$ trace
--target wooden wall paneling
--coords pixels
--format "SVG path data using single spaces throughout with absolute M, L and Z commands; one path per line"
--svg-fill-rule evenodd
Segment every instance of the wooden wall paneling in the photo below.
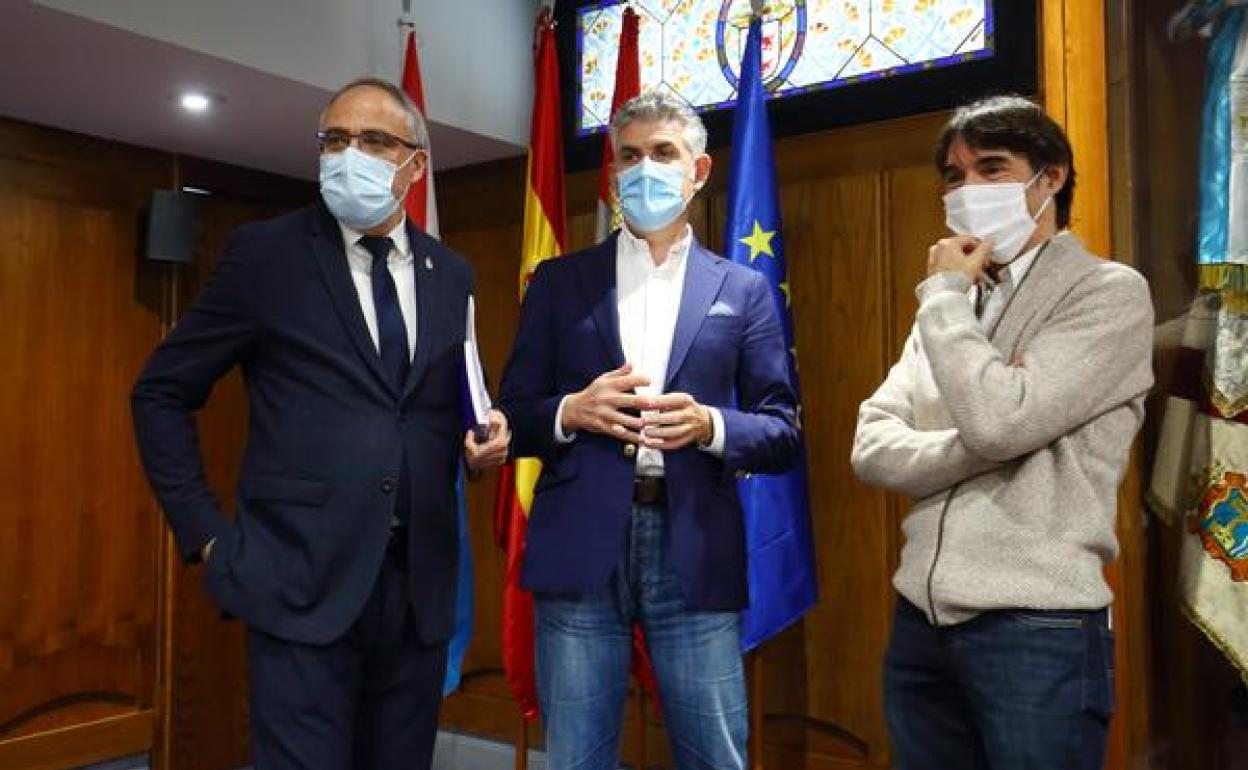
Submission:
M 0 586 L 0 742 L 0 767 L 70 766 L 151 747 L 157 669 L 157 559 L 160 525 L 132 444 L 126 401 L 134 373 L 160 334 L 158 282 L 138 258 L 137 227 L 149 190 L 167 182 L 169 163 L 158 154 L 12 121 L 0 121 L 0 303 L 6 310 L 6 333 L 0 336 Z
M 518 287 L 521 228 L 517 223 L 498 227 L 446 235 L 446 244 L 469 258 L 474 264 L 477 296 L 482 298 L 477 307 L 477 323 L 483 363 L 492 383 L 500 383 L 519 319 Z M 481 479 L 468 485 L 468 509 L 477 589 L 474 593 L 474 639 L 465 662 L 465 672 L 469 677 L 483 669 L 498 672 L 502 670 L 501 648 L 491 642 L 500 639 L 504 560 L 494 538 L 494 505 L 498 482 L 498 472 L 485 473 Z
M 147 751 L 152 745 L 152 736 L 156 729 L 154 711 L 146 710 L 41 731 L 5 742 L 3 751 L 0 755 L 0 766 L 10 770 L 63 770 Z
M 1134 254 L 1113 255 L 1110 159 L 1109 92 L 1107 4 L 1067 0 L 1045 0 L 1041 7 L 1042 61 L 1042 98 L 1047 109 L 1064 126 L 1074 149 L 1078 177 L 1071 228 L 1094 253 L 1131 262 Z M 1146 678 L 1139 675 L 1149 669 L 1148 639 L 1143 634 L 1133 633 L 1133 624 L 1142 623 L 1147 627 L 1146 606 L 1143 513 L 1138 454 L 1134 454 L 1119 496 L 1118 536 L 1122 551 L 1122 558 L 1105 571 L 1115 593 L 1114 622 L 1116 630 L 1116 713 L 1110 727 L 1108 768 L 1122 768 L 1147 755 L 1150 713 Z M 1119 195 L 1130 195 L 1130 190 L 1118 190 Z
M 892 213 L 887 234 L 888 244 L 887 306 L 890 332 L 886 349 L 887 355 L 886 368 L 897 361 L 912 330 L 918 306 L 915 290 L 927 273 L 926 266 L 929 246 L 947 233 L 939 177 L 933 161 L 927 161 L 890 170 L 887 177 L 888 210 Z M 901 523 L 911 504 L 909 500 L 899 495 L 890 494 L 889 499 L 894 539 L 892 572 L 899 566 L 901 544 Z
M 584 212 L 569 213 L 567 224 L 567 236 L 569 243 L 567 251 L 570 252 L 589 247 L 595 242 L 597 222 L 596 209 Z
M 165 610 L 169 620 L 165 722 L 153 766 L 183 770 L 224 770 L 248 765 L 249 723 L 245 628 L 237 621 L 225 619 L 202 587 L 203 567 L 184 565 L 168 533 L 164 539 L 167 568 Z M 208 479 L 224 510 L 232 513 L 236 480 L 245 441 L 248 409 L 241 373 L 236 369 L 219 382 L 198 418 L 202 451 Z M 171 319 L 181 315 L 207 282 L 231 232 L 241 224 L 279 213 L 279 206 L 242 201 L 218 194 L 199 200 L 199 232 L 196 239 L 193 264 L 176 269 L 176 302 L 169 310 Z
M 1134 182 L 1137 177 L 1137 136 L 1132 129 L 1135 101 L 1132 65 L 1136 21 L 1126 0 L 1106 0 L 1105 13 L 1108 176 L 1111 256 L 1134 266 L 1148 275 L 1147 267 L 1141 263 L 1138 221 L 1140 193 Z M 1149 440 L 1145 432 L 1132 450 L 1132 458 L 1117 501 L 1126 521 L 1121 526 L 1124 542 L 1121 550 L 1122 580 L 1118 587 L 1122 628 L 1145 631 L 1150 628 L 1151 600 L 1156 591 L 1150 584 L 1150 562 L 1156 558 L 1148 539 L 1147 512 L 1140 499 L 1145 477 L 1142 468 L 1143 448 Z M 1152 745 L 1154 710 L 1152 700 L 1155 641 L 1144 634 L 1133 634 L 1147 641 L 1133 645 L 1124 664 L 1125 670 L 1139 673 L 1124 678 L 1118 699 L 1145 705 L 1143 709 L 1132 708 L 1131 718 L 1121 720 L 1120 753 L 1110 759 L 1129 766 L 1149 763 L 1154 754 Z
M 859 402 L 873 391 L 883 377 L 888 320 L 882 289 L 888 270 L 882 234 L 888 226 L 883 176 L 877 170 L 781 184 L 781 197 L 804 408 L 803 417 L 810 468 L 811 513 L 818 564 L 820 603 L 804 618 L 804 648 L 798 656 L 777 656 L 768 648 L 767 743 L 813 760 L 822 759 L 882 767 L 887 761 L 887 742 L 879 680 L 889 620 L 891 562 L 894 539 L 885 495 L 856 481 L 848 462 Z M 793 723 L 803 724 L 803 742 L 783 745 Z M 783 753 L 775 753 L 771 766 L 788 766 Z
M 1159 324 L 1184 314 L 1196 293 L 1196 275 L 1199 162 L 1207 41 L 1199 37 L 1180 42 L 1169 41 L 1166 26 L 1175 5 L 1164 0 L 1137 0 L 1121 11 L 1121 16 L 1133 21 L 1130 73 L 1133 99 L 1130 130 L 1134 146 L 1131 185 L 1136 192 L 1137 265 L 1149 275 Z
M 1063 126 L 1075 150 L 1078 183 L 1072 227 L 1084 240 L 1090 250 L 1102 256 L 1111 256 L 1111 247 L 1106 49 L 1106 13 L 1104 3 L 1084 0 L 1043 0 L 1042 48 L 1044 60 L 1042 94 L 1045 107 Z M 1060 14 L 1060 26 L 1054 27 Z

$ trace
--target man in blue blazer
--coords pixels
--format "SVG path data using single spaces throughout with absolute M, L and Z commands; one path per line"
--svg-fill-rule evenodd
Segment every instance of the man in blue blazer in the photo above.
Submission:
M 706 181 L 711 165 L 703 123 L 685 104 L 661 92 L 648 92 L 624 104 L 611 123 L 615 181 L 627 225 L 599 246 L 541 264 L 529 287 L 515 344 L 499 396 L 514 432 L 514 453 L 543 460 L 529 519 L 523 583 L 535 596 L 537 679 L 550 770 L 604 770 L 618 768 L 619 731 L 628 685 L 632 625 L 641 624 L 656 675 L 673 752 L 678 768 L 744 768 L 747 712 L 739 643 L 738 613 L 748 602 L 744 525 L 736 481 L 745 472 L 782 472 L 796 461 L 799 443 L 795 391 L 788 375 L 787 355 L 775 302 L 762 275 L 722 259 L 696 243 L 688 222 L 687 203 Z
M 184 558 L 204 561 L 206 586 L 222 609 L 248 626 L 253 759 L 256 770 L 395 770 L 430 766 L 457 584 L 456 475 L 462 454 L 472 469 L 500 463 L 510 440 L 503 415 L 492 414 L 491 439 L 480 444 L 462 432 L 461 377 L 466 305 L 474 284 L 469 264 L 406 221 L 400 204 L 410 184 L 424 172 L 428 139 L 423 117 L 400 90 L 385 81 L 364 78 L 335 93 L 320 120 L 320 204 L 236 231 L 208 285 L 152 356 L 132 392 L 133 414 L 143 462 Z M 218 378 L 241 366 L 249 394 L 249 433 L 238 484 L 236 518 L 226 518 L 205 479 L 195 418 Z

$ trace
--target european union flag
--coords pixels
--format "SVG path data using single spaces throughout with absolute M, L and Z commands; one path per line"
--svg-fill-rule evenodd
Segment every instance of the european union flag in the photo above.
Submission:
M 750 606 L 742 616 L 742 648 L 748 652 L 799 619 L 818 599 L 811 534 L 805 451 L 803 447 L 798 466 L 784 475 L 752 475 L 739 482 L 746 523 Z M 761 65 L 762 25 L 757 17 L 750 24 L 739 80 L 734 126 L 724 249 L 728 258 L 763 273 L 769 281 L 782 320 L 793 382 L 797 383 L 794 338 L 777 191 Z

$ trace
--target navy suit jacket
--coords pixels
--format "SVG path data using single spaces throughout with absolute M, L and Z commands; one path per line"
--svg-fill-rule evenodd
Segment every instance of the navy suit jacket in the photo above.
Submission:
M 205 570 L 208 590 L 224 610 L 263 632 L 297 642 L 322 644 L 341 636 L 358 616 L 371 591 L 385 554 L 404 446 L 413 490 L 409 549 L 411 598 L 421 639 L 430 644 L 448 639 L 453 626 L 457 567 L 456 475 L 463 442 L 460 393 L 466 302 L 472 290 L 472 270 L 465 261 L 408 223 L 417 289 L 418 339 L 408 378 L 400 390 L 388 382 L 365 323 L 337 223 L 323 206 L 319 205 L 240 228 L 232 236 L 210 282 L 151 357 L 133 390 L 132 407 L 141 458 L 183 556 L 192 561 L 209 538 L 217 538 Z M 249 393 L 248 435 L 237 490 L 237 516 L 227 519 L 205 480 L 195 419 L 216 381 L 239 365 Z
M 720 408 L 724 419 L 725 447 L 722 460 L 692 446 L 664 453 L 673 562 L 687 603 L 692 609 L 739 610 L 748 603 L 744 523 L 736 482 L 743 472 L 783 472 L 797 460 L 799 444 L 796 404 L 779 317 L 769 286 L 761 274 L 713 255 L 695 242 L 691 246 L 663 392 L 687 392 L 701 404 Z M 510 418 L 516 455 L 538 457 L 544 462 L 530 512 L 522 584 L 531 591 L 574 596 L 603 590 L 618 563 L 632 509 L 635 456 L 621 441 L 584 431 L 568 445 L 554 439 L 555 416 L 561 397 L 585 388 L 598 376 L 625 363 L 619 333 L 616 275 L 616 236 L 593 248 L 541 263 L 527 291 L 516 342 L 502 382 L 499 406 Z

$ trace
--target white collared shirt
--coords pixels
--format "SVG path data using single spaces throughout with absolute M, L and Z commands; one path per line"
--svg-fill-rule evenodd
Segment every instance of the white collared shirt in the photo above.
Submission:
M 387 265 L 394 280 L 408 337 L 409 359 L 414 357 L 418 333 L 414 260 L 406 230 L 406 216 L 387 234 L 393 245 L 387 260 Z M 368 330 L 376 348 L 380 351 L 378 326 L 371 281 L 372 255 L 356 242 L 364 235 L 339 222 L 351 275 Z
M 1004 268 L 1008 276 L 1009 291 L 993 290 L 988 294 L 980 314 L 980 324 L 982 329 L 989 330 L 994 328 L 1008 304 L 1009 295 L 1017 289 L 1035 261 L 1036 257 L 1047 241 L 1037 245 L 1012 261 Z M 977 300 L 980 286 L 972 287 L 971 296 L 973 302 Z
M 663 265 L 655 265 L 647 242 L 631 233 L 627 227 L 621 228 L 617 241 L 616 269 L 617 307 L 621 346 L 626 360 L 633 365 L 633 372 L 647 377 L 651 384 L 636 390 L 641 395 L 658 395 L 663 393 L 676 323 L 680 310 L 684 284 L 693 238 L 691 227 L 686 226 L 685 234 L 672 246 Z M 636 454 L 637 474 L 641 476 L 663 476 L 662 451 L 644 447 Z M 714 426 L 712 442 L 703 450 L 722 458 L 725 440 L 722 414 L 716 407 L 708 407 Z M 562 432 L 562 415 L 565 396 L 557 411 L 554 428 L 556 440 L 566 444 L 575 438 Z

